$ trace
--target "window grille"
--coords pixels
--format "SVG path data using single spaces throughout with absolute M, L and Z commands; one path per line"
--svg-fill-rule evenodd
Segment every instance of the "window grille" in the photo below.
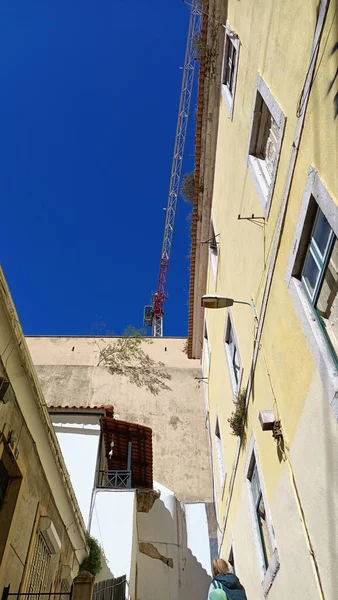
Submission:
M 28 583 L 28 593 L 37 593 L 46 591 L 47 580 L 51 554 L 47 544 L 42 533 L 40 531 L 37 536 L 30 572 Z

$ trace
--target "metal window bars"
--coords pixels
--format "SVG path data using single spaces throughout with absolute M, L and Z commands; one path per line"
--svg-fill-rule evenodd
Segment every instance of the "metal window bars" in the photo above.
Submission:
M 3 590 L 1 600 L 59 600 L 64 599 L 71 600 L 72 598 L 73 586 L 68 592 L 62 591 L 58 592 L 50 590 L 49 592 L 40 592 L 42 591 L 32 592 L 29 591 L 25 592 L 10 592 L 10 585 L 3 587 Z

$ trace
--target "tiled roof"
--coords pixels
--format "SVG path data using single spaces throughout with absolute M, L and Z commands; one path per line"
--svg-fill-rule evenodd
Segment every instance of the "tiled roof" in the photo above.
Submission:
M 105 447 L 109 470 L 120 470 L 122 471 L 127 469 L 128 442 L 132 441 L 132 457 L 131 461 L 132 483 L 132 488 L 142 488 L 153 489 L 153 466 L 152 443 L 152 430 L 148 427 L 115 419 L 110 417 L 104 417 L 102 420 L 102 429 L 104 437 Z M 113 449 L 113 454 L 109 458 L 109 453 L 112 449 L 111 445 L 112 441 L 114 442 Z
M 94 413 L 98 411 L 105 412 L 106 416 L 113 417 L 114 415 L 114 406 L 110 404 L 104 405 L 79 406 L 73 406 L 67 405 L 63 406 L 59 405 L 53 405 L 49 404 L 48 407 L 49 412 L 77 412 Z
M 192 358 L 193 331 L 194 325 L 194 291 L 196 267 L 197 226 L 199 217 L 199 206 L 201 159 L 202 145 L 202 131 L 206 72 L 207 64 L 206 48 L 208 27 L 208 0 L 204 0 L 203 5 L 203 13 L 201 33 L 201 39 L 202 45 L 200 57 L 199 73 L 198 92 L 197 109 L 195 139 L 195 166 L 194 201 L 192 217 L 191 234 L 190 271 L 189 296 L 188 337 L 188 357 Z

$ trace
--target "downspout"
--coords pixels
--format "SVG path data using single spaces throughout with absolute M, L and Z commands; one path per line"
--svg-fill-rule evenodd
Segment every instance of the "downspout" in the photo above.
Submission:
M 297 114 L 298 118 L 293 142 L 291 156 L 289 164 L 286 183 L 282 200 L 268 273 L 264 291 L 262 305 L 259 317 L 258 327 L 248 382 L 246 397 L 246 406 L 248 406 L 250 396 L 256 367 L 264 323 L 271 286 L 281 240 L 291 186 L 294 174 L 297 157 L 308 103 L 319 49 L 320 42 L 323 31 L 330 0 L 321 0 L 319 8 L 310 60 L 305 81 L 297 110 Z M 238 439 L 237 451 L 232 470 L 228 499 L 227 499 L 222 537 L 220 548 L 222 550 L 225 532 L 239 459 L 241 444 Z M 310 554 L 321 598 L 324 599 L 322 586 L 315 557 L 312 550 Z M 308 545 L 312 549 L 312 545 L 306 528 L 305 528 Z M 293 481 L 294 479 L 293 471 L 291 471 Z M 298 492 L 296 494 L 299 501 Z

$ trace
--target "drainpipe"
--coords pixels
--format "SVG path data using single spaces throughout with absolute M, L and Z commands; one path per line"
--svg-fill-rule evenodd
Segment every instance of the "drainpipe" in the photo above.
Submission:
M 294 174 L 301 136 L 303 130 L 305 117 L 311 89 L 319 48 L 321 38 L 323 31 L 330 0 L 322 0 L 319 7 L 310 60 L 302 92 L 297 110 L 297 123 L 293 142 L 286 183 L 279 215 L 269 267 L 259 319 L 253 357 L 248 382 L 246 398 L 246 406 L 248 404 L 255 372 L 269 296 L 270 292 L 285 220 L 291 186 Z M 238 441 L 236 456 L 233 466 L 228 497 L 227 501 L 221 545 L 221 550 L 223 544 L 226 526 L 229 514 L 230 504 L 239 460 L 240 450 L 240 441 Z M 310 554 L 321 599 L 324 599 L 324 595 L 317 564 L 313 551 Z M 307 543 L 313 548 L 306 528 Z M 298 491 L 296 495 L 299 503 Z M 294 476 L 292 471 L 292 478 L 294 481 Z

